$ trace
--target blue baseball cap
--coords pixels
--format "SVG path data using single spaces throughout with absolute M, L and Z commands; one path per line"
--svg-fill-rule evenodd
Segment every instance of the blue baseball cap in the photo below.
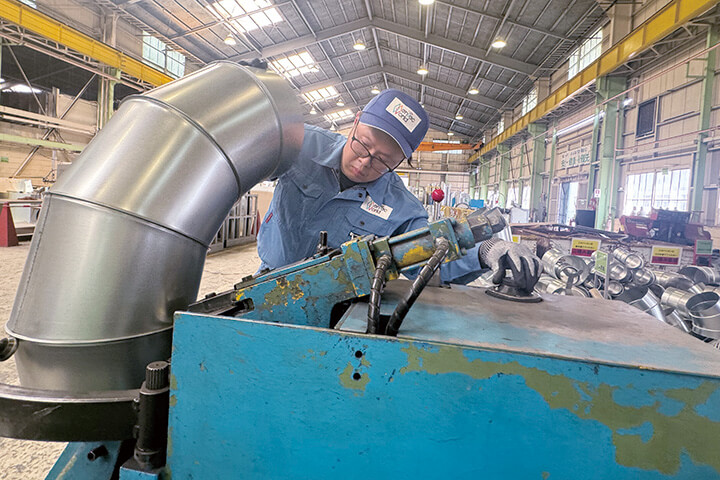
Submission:
M 363 108 L 360 123 L 376 128 L 390 135 L 401 147 L 405 156 L 410 159 L 412 154 L 418 147 L 427 133 L 429 122 L 428 115 L 415 99 L 401 91 L 394 89 L 387 89 L 378 94 Z

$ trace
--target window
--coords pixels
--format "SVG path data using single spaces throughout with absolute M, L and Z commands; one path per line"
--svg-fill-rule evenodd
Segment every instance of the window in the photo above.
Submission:
M 311 104 L 320 100 L 329 99 L 339 95 L 339 93 L 333 85 L 326 87 L 311 91 L 303 94 L 303 97 Z
M 35 8 L 36 8 L 36 1 L 32 0 L 18 0 L 22 3 L 30 7 Z
M 497 135 L 499 135 L 504 132 L 505 127 L 504 122 L 504 118 L 501 118 L 497 125 Z
M 568 79 L 572 78 L 592 63 L 600 56 L 602 39 L 602 30 L 598 29 L 575 50 L 571 54 L 568 61 Z
M 671 170 L 658 173 L 651 172 L 642 174 L 628 175 L 626 183 L 624 208 L 622 212 L 626 215 L 648 215 L 652 208 L 658 208 L 683 211 L 687 209 L 687 202 L 689 197 L 690 177 L 690 169 Z
M 658 208 L 683 211 L 687 209 L 687 201 L 689 197 L 690 175 L 690 169 L 681 169 L 683 170 L 664 171 L 656 174 L 655 189 L 653 207 Z
M 208 9 L 220 20 L 230 20 L 225 24 L 240 33 L 248 32 L 263 27 L 281 22 L 283 19 L 278 10 L 267 0 L 220 0 L 208 5 Z
M 530 183 L 526 182 L 523 185 L 521 205 L 521 208 L 528 210 L 530 209 L 531 193 Z
M 345 109 L 340 111 L 330 113 L 325 116 L 326 119 L 332 123 L 338 121 L 351 117 L 354 115 L 351 109 Z
M 522 107 L 522 116 L 526 115 L 529 112 L 536 107 L 537 103 L 537 88 L 535 88 L 530 92 L 523 98 Z
M 636 131 L 636 137 L 642 137 L 654 134 L 656 111 L 656 97 L 651 100 L 645 101 L 638 105 L 638 111 Z
M 288 78 L 291 78 L 301 74 L 319 71 L 312 56 L 306 51 L 273 61 L 270 63 L 270 67 L 278 73 Z
M 176 78 L 183 77 L 185 68 L 185 56 L 178 52 L 168 49 L 167 45 L 159 39 L 146 32 L 143 32 L 143 58 Z

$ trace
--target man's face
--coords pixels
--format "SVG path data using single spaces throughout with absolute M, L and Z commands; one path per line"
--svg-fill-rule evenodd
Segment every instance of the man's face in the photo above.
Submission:
M 404 158 L 402 150 L 395 140 L 384 132 L 358 122 L 361 114 L 357 115 L 354 126 L 342 151 L 341 168 L 344 175 L 353 182 L 360 183 L 368 183 L 376 180 L 390 169 L 394 169 Z

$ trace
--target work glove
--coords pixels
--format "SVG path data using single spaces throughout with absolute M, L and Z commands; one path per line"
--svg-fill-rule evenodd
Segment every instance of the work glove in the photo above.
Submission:
M 482 243 L 478 251 L 479 260 L 482 266 L 491 268 L 493 272 L 492 283 L 501 284 L 505 278 L 507 268 L 512 271 L 512 281 L 505 282 L 518 289 L 530 293 L 534 288 L 542 272 L 542 267 L 539 258 L 523 245 L 496 238 L 492 238 Z

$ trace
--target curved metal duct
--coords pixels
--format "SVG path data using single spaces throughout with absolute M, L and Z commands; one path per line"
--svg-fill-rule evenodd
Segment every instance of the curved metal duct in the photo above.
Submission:
M 671 287 L 683 290 L 689 290 L 694 283 L 690 278 L 675 272 L 664 271 L 660 270 L 652 270 L 658 284 L 665 288 Z
M 255 184 L 288 168 L 302 146 L 303 132 L 301 112 L 295 94 L 279 75 L 220 61 L 142 96 L 129 97 L 46 196 L 7 328 L 9 334 L 22 341 L 15 357 L 22 385 L 38 388 L 75 391 L 136 388 L 142 381 L 146 363 L 169 357 L 173 312 L 195 302 L 207 248 L 234 202 Z
M 584 283 L 589 275 L 589 270 L 585 261 L 579 257 L 565 254 L 558 250 L 553 248 L 544 253 L 541 260 L 545 272 L 557 279 L 563 282 L 571 281 L 572 285 L 575 286 Z
M 629 304 L 665 323 L 669 323 L 665 316 L 659 300 L 649 288 L 637 286 L 635 287 L 626 289 L 623 293 L 614 299 L 619 300 Z
M 715 292 L 704 292 L 693 296 L 687 303 L 687 308 L 690 314 L 692 321 L 692 330 L 696 333 L 712 339 L 720 339 L 720 295 Z
M 695 283 L 702 283 L 716 285 L 720 284 L 720 274 L 711 267 L 691 265 L 683 267 L 679 270 L 679 274 L 684 275 L 691 279 Z
M 624 264 L 627 268 L 631 270 L 635 270 L 644 267 L 644 261 L 643 257 L 636 253 L 626 249 L 622 247 L 618 247 L 612 251 L 613 257 Z

